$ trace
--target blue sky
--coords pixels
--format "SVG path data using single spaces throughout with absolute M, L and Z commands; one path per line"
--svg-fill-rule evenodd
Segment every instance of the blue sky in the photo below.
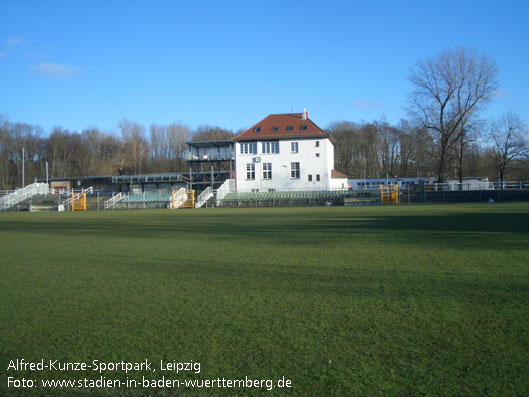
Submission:
M 0 115 L 12 122 L 24 122 L 41 125 L 47 133 L 54 125 L 76 131 L 92 126 L 115 132 L 120 119 L 127 118 L 144 124 L 182 122 L 194 128 L 203 123 L 236 130 L 250 126 L 269 114 L 308 110 L 312 120 L 323 128 L 333 121 L 369 121 L 385 116 L 392 124 L 407 116 L 405 106 L 411 87 L 407 77 L 416 62 L 447 48 L 464 46 L 488 55 L 496 61 L 500 71 L 500 91 L 484 115 L 492 118 L 510 110 L 529 122 L 529 44 L 529 1 L 288 1 L 48 1 L 0 0 Z

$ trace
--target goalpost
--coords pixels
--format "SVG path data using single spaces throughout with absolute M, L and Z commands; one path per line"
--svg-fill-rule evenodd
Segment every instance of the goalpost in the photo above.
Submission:
M 184 208 L 194 208 L 195 204 L 195 191 L 186 189 L 182 187 L 181 189 L 172 191 L 171 205 L 171 209 Z
M 399 204 L 399 199 L 398 186 L 396 183 L 395 185 L 391 184 L 386 186 L 381 184 L 380 188 L 381 192 L 381 198 L 382 204 Z
M 71 204 L 72 205 L 71 210 L 74 211 L 86 211 L 86 193 L 72 193 Z

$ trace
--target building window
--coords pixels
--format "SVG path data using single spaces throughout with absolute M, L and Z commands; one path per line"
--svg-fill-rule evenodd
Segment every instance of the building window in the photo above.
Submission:
M 294 153 L 298 153 L 299 147 L 298 142 L 291 142 L 291 152 Z
M 319 141 L 315 141 L 315 147 L 319 147 L 320 146 L 320 142 Z
M 268 180 L 272 179 L 272 164 L 270 163 L 263 163 L 263 179 L 268 179 Z
M 291 178 L 294 179 L 299 179 L 300 177 L 300 163 L 298 162 L 292 162 L 291 165 Z
M 311 182 L 312 182 L 312 174 L 309 174 L 308 177 L 308 181 Z
M 320 157 L 320 153 L 317 153 L 315 154 L 318 159 Z
M 261 127 L 255 127 L 253 131 L 256 132 L 261 132 Z
M 275 126 L 276 127 L 272 127 L 272 131 L 278 131 L 279 127 Z
M 279 141 L 272 141 L 270 142 L 262 142 L 262 153 L 265 154 L 278 154 L 279 152 Z
M 287 126 L 286 129 L 288 131 L 293 131 L 294 127 L 292 126 Z
M 249 143 L 241 143 L 240 146 L 240 154 L 257 154 L 257 143 L 255 142 L 251 142 Z
M 320 174 L 316 174 L 316 181 L 319 182 L 320 182 Z
M 251 163 L 248 163 L 246 169 L 247 167 L 246 174 L 246 179 L 249 180 L 255 180 L 255 164 Z
M 307 130 L 308 129 L 308 125 L 301 125 L 300 128 L 302 130 Z

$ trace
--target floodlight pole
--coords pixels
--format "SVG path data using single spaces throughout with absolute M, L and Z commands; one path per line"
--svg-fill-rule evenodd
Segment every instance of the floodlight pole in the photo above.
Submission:
M 48 161 L 46 161 L 45 164 L 45 168 L 46 176 L 45 174 L 46 179 L 46 183 L 47 187 L 46 188 L 46 192 L 49 192 L 49 186 L 48 169 Z M 47 197 L 47 194 L 46 195 Z
M 22 187 L 23 189 L 25 185 L 24 184 L 24 166 L 25 152 L 25 148 L 22 148 L 22 168 L 21 166 L 22 170 Z

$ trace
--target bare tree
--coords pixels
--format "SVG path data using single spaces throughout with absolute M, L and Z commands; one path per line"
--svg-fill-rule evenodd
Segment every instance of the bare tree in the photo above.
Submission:
M 145 137 L 145 129 L 143 125 L 134 122 L 127 119 L 124 119 L 118 124 L 122 134 L 122 156 L 119 170 L 120 174 L 132 173 L 133 174 L 140 174 L 146 170 L 146 164 L 148 153 L 148 143 Z
M 437 141 L 438 149 L 438 161 L 437 174 L 440 183 L 445 179 L 447 154 L 452 145 L 458 140 L 462 130 L 461 125 L 463 120 L 467 120 L 476 115 L 480 108 L 491 100 L 497 88 L 497 78 L 498 72 L 495 62 L 485 55 L 479 55 L 473 50 L 468 50 L 461 47 L 454 50 L 445 50 L 435 57 L 418 62 L 415 68 L 410 74 L 409 78 L 415 89 L 410 95 L 409 112 L 416 119 L 434 135 Z
M 400 153 L 399 144 L 400 144 L 398 128 L 390 125 L 383 116 L 381 120 L 375 123 L 377 130 L 379 145 L 378 155 L 380 167 L 380 176 L 395 176 L 397 169 L 397 165 L 400 161 Z
M 365 123 L 360 128 L 359 133 L 360 163 L 358 164 L 358 168 L 362 167 L 363 171 L 364 177 L 371 178 L 379 178 L 382 176 L 380 172 L 381 166 L 379 161 L 381 148 L 380 139 L 378 132 L 379 132 L 375 123 Z
M 207 125 L 200 125 L 193 133 L 192 140 L 195 142 L 203 141 L 216 140 L 231 140 L 234 136 L 233 131 L 224 129 L 220 127 Z
M 3 119 L 0 115 L 0 190 L 8 190 L 11 186 L 11 175 L 10 170 L 12 163 L 12 149 L 11 151 L 12 140 L 10 134 L 10 125 L 8 121 Z
M 72 135 L 68 130 L 64 130 L 59 127 L 54 127 L 45 144 L 46 156 L 47 159 L 50 163 L 50 177 L 63 177 L 70 176 L 71 172 L 72 153 L 68 150 L 71 146 L 69 142 Z
M 353 176 L 355 175 L 354 162 L 358 159 L 359 153 L 357 126 L 351 122 L 344 121 L 342 122 L 336 122 L 331 124 L 327 129 L 331 134 L 335 142 L 335 169 L 348 175 Z
M 467 159 L 476 149 L 476 143 L 480 134 L 483 129 L 483 120 L 463 120 L 459 126 L 460 130 L 457 134 L 458 138 L 454 145 L 452 146 L 454 158 L 456 165 L 456 171 L 459 182 L 462 183 Z
M 180 123 L 174 123 L 169 125 L 162 125 L 152 124 L 150 127 L 150 143 L 151 147 L 150 154 L 151 158 L 150 160 L 153 172 L 171 172 L 182 171 L 186 169 L 181 154 L 185 149 L 186 142 L 190 139 L 190 130 L 188 126 Z
M 369 177 L 373 178 L 399 175 L 400 177 L 423 176 L 432 175 L 432 166 L 433 140 L 431 136 L 422 125 L 415 125 L 403 120 L 396 126 L 392 125 L 383 118 L 379 121 L 369 123 L 363 122 L 359 124 L 345 121 L 332 123 L 327 129 L 331 134 L 335 142 L 335 165 L 336 169 L 355 178 Z
M 169 169 L 172 171 L 185 171 L 186 165 L 182 155 L 186 148 L 186 142 L 190 139 L 191 131 L 187 125 L 179 123 L 174 123 L 167 126 L 167 135 L 168 155 L 167 157 L 170 162 Z
M 81 155 L 80 164 L 80 175 L 113 175 L 116 171 L 116 166 L 120 158 L 120 142 L 114 135 L 99 130 L 93 127 L 82 131 L 78 145 L 75 149 L 76 156 Z
M 492 124 L 489 136 L 491 139 L 492 147 L 488 155 L 493 159 L 496 170 L 498 174 L 498 181 L 503 182 L 506 173 L 513 162 L 518 159 L 522 159 L 525 156 L 529 155 L 529 144 L 527 140 L 527 136 L 529 132 L 527 125 L 516 115 L 512 113 L 507 113 Z

